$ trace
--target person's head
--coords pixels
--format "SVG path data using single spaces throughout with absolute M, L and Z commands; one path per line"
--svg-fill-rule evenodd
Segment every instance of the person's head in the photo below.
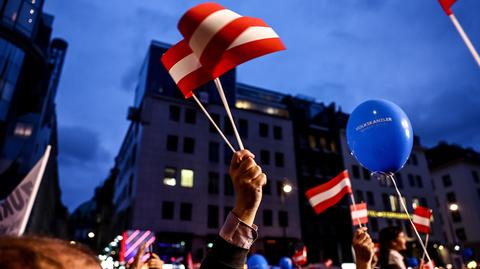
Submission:
M 77 244 L 73 245 L 68 242 L 62 240 L 51 238 L 28 236 L 17 237 L 11 236 L 0 236 L 0 268 L 5 269 L 21 269 L 25 268 L 40 269 L 65 269 L 69 268 L 76 269 L 101 269 L 100 265 L 93 252 L 88 249 Z
M 381 230 L 379 234 L 380 252 L 380 265 L 386 265 L 388 262 L 388 258 L 390 250 L 402 251 L 406 250 L 406 239 L 405 235 L 400 227 L 392 226 L 393 227 L 388 227 Z

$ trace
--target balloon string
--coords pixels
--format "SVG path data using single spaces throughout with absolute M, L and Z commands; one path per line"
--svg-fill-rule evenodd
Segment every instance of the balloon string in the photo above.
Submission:
M 409 219 L 410 223 L 414 230 L 416 235 L 419 242 L 422 247 L 425 254 L 426 255 L 429 262 L 431 265 L 431 259 L 421 237 L 420 236 L 415 226 L 404 202 L 401 194 L 397 186 L 393 173 L 387 173 L 386 176 L 390 178 L 392 181 L 394 185 L 396 191 L 399 197 L 400 203 L 402 205 L 403 209 L 407 215 L 408 219 Z

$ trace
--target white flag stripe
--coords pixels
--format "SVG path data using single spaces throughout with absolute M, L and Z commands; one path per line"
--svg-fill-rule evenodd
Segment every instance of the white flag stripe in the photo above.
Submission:
M 356 220 L 355 221 L 360 218 L 368 217 L 368 213 L 367 209 L 363 209 L 359 210 L 353 211 L 351 213 L 352 219 Z
M 192 49 L 197 55 L 201 55 L 208 44 L 215 34 L 228 24 L 234 20 L 242 16 L 230 10 L 226 9 L 222 9 L 211 14 L 204 19 L 197 28 L 192 35 L 190 39 L 189 44 Z
M 430 219 L 423 217 L 422 217 L 418 215 L 413 215 L 412 219 L 413 223 L 418 224 L 425 226 L 430 227 Z
M 248 28 L 239 35 L 228 48 L 229 49 L 250 42 L 264 39 L 273 38 L 279 38 L 279 37 L 272 28 L 263 26 L 253 26 Z
M 202 67 L 197 57 L 192 53 L 182 59 L 173 65 L 168 71 L 175 82 L 177 84 L 183 78 L 189 74 Z
M 333 197 L 339 193 L 343 188 L 347 186 L 351 186 L 349 178 L 345 178 L 336 185 L 333 187 L 325 191 L 320 193 L 313 196 L 309 199 L 310 204 L 314 207 L 318 204 Z

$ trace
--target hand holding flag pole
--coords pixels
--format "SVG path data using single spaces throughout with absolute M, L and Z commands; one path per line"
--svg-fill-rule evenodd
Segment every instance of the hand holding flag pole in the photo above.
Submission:
M 451 10 L 451 6 L 457 1 L 455 0 L 438 0 L 444 11 L 448 17 L 449 17 L 462 38 L 465 44 L 471 53 L 474 59 L 477 63 L 480 68 L 480 57 L 478 53 L 471 42 L 469 38 L 464 31 L 462 27 Z

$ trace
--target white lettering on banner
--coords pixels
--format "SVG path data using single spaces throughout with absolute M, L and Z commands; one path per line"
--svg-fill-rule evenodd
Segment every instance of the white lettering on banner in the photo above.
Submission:
M 385 118 L 381 118 L 366 122 L 362 124 L 361 124 L 354 129 L 357 131 L 359 131 L 364 129 L 368 127 L 376 124 L 388 122 L 392 122 L 393 121 L 391 117 L 383 117 Z

